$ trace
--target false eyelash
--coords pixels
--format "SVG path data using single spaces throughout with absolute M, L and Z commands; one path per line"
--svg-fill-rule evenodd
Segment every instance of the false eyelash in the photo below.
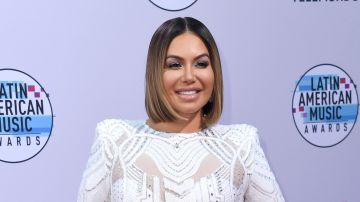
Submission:
M 209 62 L 205 61 L 203 62 L 197 62 L 196 65 L 198 67 L 207 68 L 205 67 L 209 66 Z

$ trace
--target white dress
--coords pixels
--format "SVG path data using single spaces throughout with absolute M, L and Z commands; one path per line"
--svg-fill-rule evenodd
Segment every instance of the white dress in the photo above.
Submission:
M 78 197 L 78 202 L 118 202 L 122 201 L 131 202 L 196 202 L 210 202 L 255 201 L 259 202 L 276 201 L 284 201 L 281 191 L 270 168 L 259 143 L 257 129 L 249 125 L 244 124 L 238 125 L 216 125 L 195 133 L 169 133 L 157 131 L 151 128 L 143 121 L 129 121 L 112 119 L 98 123 L 96 131 L 96 138 L 91 150 L 91 154 L 81 184 Z

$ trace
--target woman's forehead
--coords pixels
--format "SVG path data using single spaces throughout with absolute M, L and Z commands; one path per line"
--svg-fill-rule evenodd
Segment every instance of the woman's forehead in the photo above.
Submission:
M 196 57 L 203 54 L 208 54 L 208 52 L 207 48 L 203 42 L 200 37 L 190 32 L 186 32 L 174 38 L 171 42 L 167 51 L 167 55 L 169 56 L 170 55 L 184 57 Z

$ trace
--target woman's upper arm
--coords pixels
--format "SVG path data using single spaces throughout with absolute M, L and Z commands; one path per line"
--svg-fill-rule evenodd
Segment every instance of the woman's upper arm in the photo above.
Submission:
M 272 171 L 269 165 L 259 141 L 259 137 L 258 136 L 256 128 L 252 133 L 249 134 L 251 138 L 251 142 L 250 151 L 247 161 L 249 176 L 250 174 L 250 179 L 248 187 L 245 194 L 245 202 L 268 202 L 272 201 L 277 202 L 284 201 L 283 195 Z
M 110 201 L 111 177 L 111 169 L 114 157 L 115 151 L 113 140 L 110 136 L 107 121 L 103 121 L 97 125 L 96 130 L 95 140 L 91 148 L 91 152 L 87 164 L 85 171 L 84 171 L 78 195 L 78 202 L 99 202 Z

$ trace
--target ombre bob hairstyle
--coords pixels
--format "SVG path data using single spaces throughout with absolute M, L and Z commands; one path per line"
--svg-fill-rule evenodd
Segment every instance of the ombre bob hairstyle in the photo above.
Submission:
M 163 80 L 163 75 L 168 48 L 174 38 L 186 32 L 190 32 L 198 36 L 206 46 L 209 53 L 212 69 L 214 73 L 214 85 L 212 94 L 209 100 L 202 109 L 202 127 L 204 128 L 216 123 L 219 119 L 221 115 L 223 106 L 223 87 L 221 63 L 216 43 L 212 35 L 205 25 L 196 19 L 189 17 L 182 18 L 178 17 L 164 22 L 156 31 L 152 37 L 149 47 L 148 52 L 146 68 L 146 76 L 145 80 L 146 84 L 145 101 L 145 105 L 147 113 L 150 119 L 156 123 L 159 122 L 169 122 L 177 120 L 187 120 L 177 113 L 170 104 L 164 89 Z

